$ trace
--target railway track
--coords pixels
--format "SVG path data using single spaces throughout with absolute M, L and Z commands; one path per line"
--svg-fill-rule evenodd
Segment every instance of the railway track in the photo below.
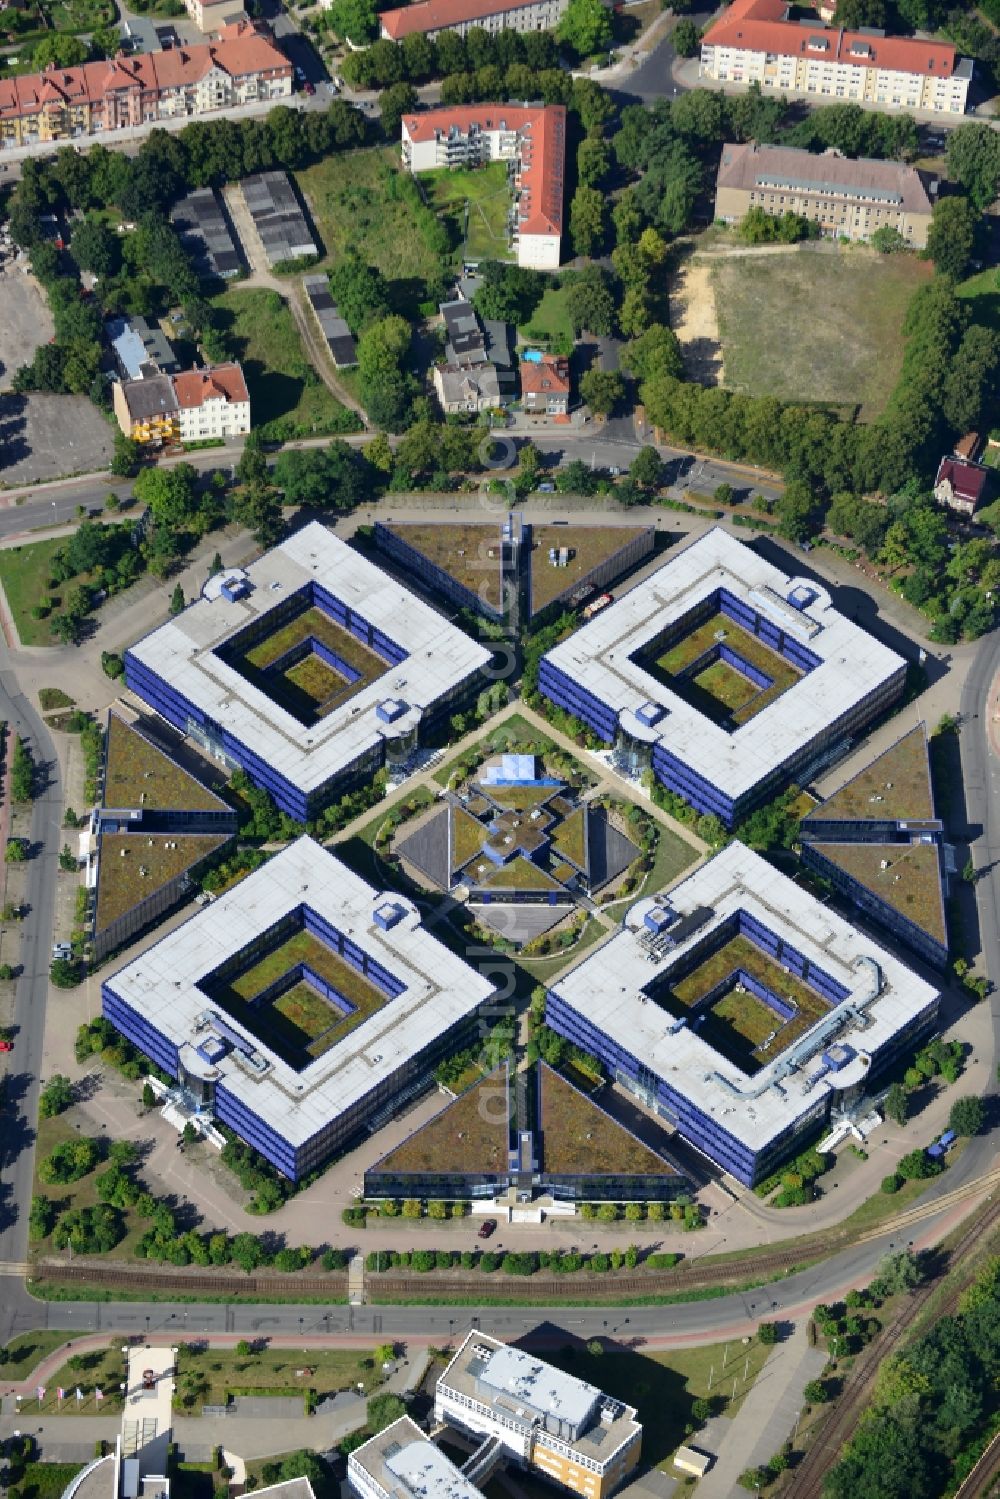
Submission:
M 821 1425 L 804 1458 L 784 1491 L 785 1499 L 821 1499 L 824 1479 L 857 1426 L 869 1404 L 874 1383 L 881 1363 L 898 1349 L 938 1286 L 935 1278 L 918 1290 L 907 1302 L 902 1312 L 890 1329 L 865 1348 L 854 1364 L 844 1390 Z M 948 1266 L 957 1264 L 1000 1223 L 1000 1205 L 1000 1201 L 991 1204 L 983 1215 L 976 1215 L 948 1256 Z M 956 1290 L 941 1310 L 941 1315 L 946 1315 L 956 1306 L 960 1292 Z M 996 1468 L 1000 1470 L 1000 1449 L 998 1445 L 993 1460 Z
M 995 1490 L 997 1480 L 1000 1475 L 1000 1432 L 998 1432 L 981 1455 L 976 1464 L 956 1491 L 954 1499 L 983 1499 Z

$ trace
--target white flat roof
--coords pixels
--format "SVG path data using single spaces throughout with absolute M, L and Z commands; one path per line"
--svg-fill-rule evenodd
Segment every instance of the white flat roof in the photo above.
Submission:
M 582 1428 L 601 1394 L 597 1387 L 566 1373 L 534 1356 L 509 1345 L 505 1345 L 493 1352 L 486 1367 L 479 1377 L 480 1383 L 517 1402 L 523 1403 L 540 1412 L 557 1417 L 576 1429 Z
M 214 597 L 203 597 L 130 648 L 131 655 L 262 758 L 296 787 L 306 792 L 321 787 L 380 740 L 409 732 L 433 703 L 489 662 L 490 653 L 319 523 L 312 522 L 251 565 L 245 574 L 251 587 L 245 596 L 230 602 L 213 589 Z M 290 596 L 315 581 L 409 653 L 407 658 L 313 724 L 304 725 L 215 653 L 235 634 Z M 376 718 L 376 708 L 389 697 L 404 701 L 407 712 L 388 724 Z
M 313 840 L 302 837 L 104 982 L 178 1048 L 189 1044 L 192 1063 L 207 1077 L 217 1077 L 280 1136 L 297 1147 L 395 1071 L 406 1057 L 415 1055 L 471 1013 L 493 993 L 493 985 L 421 927 L 418 909 L 401 894 L 378 892 Z M 211 972 L 300 905 L 308 906 L 405 985 L 401 992 L 298 1072 L 211 1000 L 198 984 Z M 211 1066 L 196 1056 L 196 1047 L 210 1035 L 211 1027 L 195 1030 L 206 1009 L 219 1013 L 229 1030 L 245 1037 L 268 1066 L 258 1073 L 233 1050 Z M 400 909 L 402 916 L 386 931 L 374 925 L 374 911 L 388 903 Z
M 859 702 L 863 702 L 905 665 L 904 659 L 837 612 L 821 583 L 789 576 L 717 526 L 673 556 L 654 573 L 548 653 L 546 659 L 614 710 L 627 731 L 648 742 L 659 742 L 681 761 L 691 765 L 734 801 Z M 666 628 L 720 588 L 724 588 L 797 639 L 822 662 L 762 710 L 729 734 L 630 659 Z M 664 717 L 648 728 L 634 714 L 648 702 L 666 709 Z M 810 600 L 803 609 L 787 602 L 798 591 Z
M 759 1151 L 772 1137 L 813 1109 L 821 1110 L 828 1092 L 861 1081 L 867 1072 L 866 1058 L 880 1051 L 896 1034 L 935 1003 L 939 991 L 743 844 L 734 841 L 662 898 L 645 898 L 630 909 L 621 932 L 552 987 L 556 994 L 680 1094 L 752 1150 Z M 849 996 L 753 1076 L 747 1075 L 643 992 L 656 980 L 665 980 L 692 946 L 741 910 L 757 920 L 849 991 Z M 666 903 L 682 918 L 706 918 L 688 929 L 673 949 L 651 956 L 644 926 L 645 914 Z M 858 1055 L 839 1072 L 823 1072 L 822 1054 L 835 1042 L 851 1046 Z M 854 1006 L 868 1021 L 867 1026 L 848 1013 Z M 834 1034 L 830 1016 L 843 1020 Z M 871 999 L 877 978 L 881 984 L 877 997 Z

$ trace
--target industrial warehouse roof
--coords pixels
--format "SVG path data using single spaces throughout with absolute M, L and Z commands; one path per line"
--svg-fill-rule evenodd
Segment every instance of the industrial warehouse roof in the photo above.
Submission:
M 416 1055 L 477 1009 L 492 993 L 492 984 L 422 928 L 417 907 L 398 893 L 381 894 L 311 839 L 302 837 L 109 979 L 105 985 L 162 1035 L 185 1052 L 187 1069 L 220 1079 L 252 1113 L 294 1146 L 302 1145 L 338 1115 L 382 1084 L 409 1057 Z M 405 987 L 300 1071 L 281 1059 L 255 1034 L 226 1013 L 222 1017 L 227 1033 L 244 1037 L 248 1050 L 266 1065 L 255 1067 L 234 1047 L 212 1065 L 198 1058 L 197 1047 L 213 1033 L 211 1020 L 197 1027 L 214 1003 L 200 985 L 219 965 L 246 950 L 262 933 L 304 905 L 335 928 Z M 395 906 L 388 929 L 377 927 L 374 913 Z
M 558 997 L 724 1130 L 755 1152 L 814 1110 L 824 1111 L 828 1089 L 850 1087 L 867 1076 L 867 1061 L 937 1002 L 937 990 L 755 853 L 735 841 L 661 898 L 642 899 L 626 914 L 624 929 L 552 988 Z M 654 983 L 661 988 L 695 945 L 743 911 L 847 990 L 849 994 L 752 1076 L 748 1074 L 645 993 Z M 655 945 L 644 919 L 666 905 L 676 918 L 677 943 Z M 853 1049 L 853 1056 L 838 1072 L 827 1069 L 823 1056 L 835 1041 Z
M 310 230 L 288 174 L 278 171 L 267 171 L 244 178 L 240 184 L 245 202 L 261 241 L 269 265 L 318 254 L 319 249 Z
M 788 761 L 795 750 L 823 734 L 856 705 L 864 703 L 905 666 L 903 659 L 836 611 L 824 586 L 812 579 L 792 578 L 717 526 L 664 563 L 662 567 L 544 657 L 617 713 L 620 724 L 632 738 L 659 745 L 735 801 Z M 820 664 L 730 733 L 637 664 L 633 656 L 723 588 L 820 659 Z M 660 715 L 649 723 L 636 714 L 651 707 Z
M 305 793 L 321 788 L 381 739 L 410 732 L 433 703 L 487 664 L 491 654 L 324 527 L 315 521 L 263 556 L 247 570 L 248 591 L 232 602 L 221 595 L 203 598 L 132 646 L 128 653 L 209 718 L 263 758 L 277 772 Z M 310 725 L 305 725 L 216 653 L 235 634 L 263 617 L 289 596 L 307 589 L 316 582 L 408 652 L 407 657 Z M 378 717 L 378 709 L 390 698 L 406 710 L 387 723 Z
M 227 279 L 240 274 L 243 264 L 236 242 L 213 189 L 207 187 L 193 191 L 178 202 L 171 211 L 171 222 L 179 233 L 182 244 L 192 259 L 199 277 Z

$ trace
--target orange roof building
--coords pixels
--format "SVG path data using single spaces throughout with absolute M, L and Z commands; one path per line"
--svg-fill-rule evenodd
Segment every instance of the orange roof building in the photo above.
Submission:
M 855 102 L 870 106 L 882 105 L 960 115 L 965 112 L 972 73 L 971 59 L 957 59 L 955 48 L 949 44 L 912 38 L 889 37 L 877 30 L 854 31 L 788 19 L 788 0 L 736 0 L 702 37 L 700 76 L 722 83 L 749 85 L 756 82 L 766 92 L 822 96 L 826 102 Z
M 286 98 L 292 93 L 293 66 L 270 37 L 247 21 L 223 28 L 216 42 L 115 58 L 71 68 L 47 67 L 43 72 L 0 80 L 0 150 L 40 142 L 56 141 L 178 117 L 193 116 L 247 102 Z
M 473 166 L 503 159 L 514 164 L 514 190 L 509 225 L 511 247 L 516 250 L 518 265 L 541 270 L 556 269 L 559 265 L 563 215 L 566 129 L 566 113 L 564 105 L 519 105 L 490 103 L 471 106 L 445 107 L 402 117 L 402 163 L 413 173 L 445 167 Z
M 567 7 L 569 0 L 417 0 L 412 4 L 380 13 L 381 38 L 397 41 L 410 34 L 421 33 L 433 40 L 443 31 L 454 31 L 464 37 L 471 28 L 478 27 L 492 33 L 506 29 L 522 31 L 554 30 Z
M 235 362 L 190 369 L 169 377 L 159 373 L 143 378 L 116 383 L 113 390 L 114 411 L 123 433 L 145 444 L 157 445 L 239 436 L 249 432 L 251 423 L 249 394 L 241 366 Z
M 522 406 L 525 413 L 545 416 L 560 419 L 568 416 L 571 387 L 569 362 L 564 356 L 545 355 L 522 360 L 520 366 Z

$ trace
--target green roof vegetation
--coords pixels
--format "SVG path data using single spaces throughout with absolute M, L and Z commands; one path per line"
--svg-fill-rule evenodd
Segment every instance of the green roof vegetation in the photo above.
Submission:
M 389 997 L 309 932 L 298 931 L 224 985 L 213 986 L 213 998 L 258 1039 L 298 1067 L 323 1054 L 348 1033 L 383 1008 Z M 309 985 L 301 983 L 279 996 L 277 1000 L 263 1006 L 255 1002 L 258 995 L 300 963 L 312 969 L 355 1008 L 347 1016 Z
M 574 525 L 560 526 L 532 524 L 531 531 L 530 575 L 531 579 L 531 613 L 535 614 L 623 548 L 640 532 L 652 535 L 652 528 L 640 527 Z M 566 566 L 554 566 L 549 559 L 549 550 L 566 548 L 572 553 Z
M 118 919 L 185 871 L 193 869 L 230 840 L 227 834 L 128 834 L 102 834 L 97 883 L 96 932 L 104 931 Z
M 506 1072 L 500 1067 L 469 1088 L 426 1124 L 411 1135 L 372 1168 L 373 1172 L 434 1173 L 444 1174 L 456 1171 L 471 1173 L 503 1173 L 507 1171 L 509 1126 L 507 1106 L 499 1107 L 497 1095 L 502 1091 L 505 1101 L 507 1094 Z
M 453 806 L 450 810 L 451 822 L 452 848 L 451 862 L 453 869 L 460 868 L 476 855 L 481 849 L 488 833 L 486 826 L 464 810 Z
M 304 723 L 310 723 L 333 711 L 387 672 L 387 663 L 376 653 L 361 643 L 352 633 L 335 622 L 319 607 L 310 607 L 254 644 L 242 657 L 235 654 L 228 659 L 257 687 Z M 307 641 L 313 636 L 360 674 L 355 681 L 349 681 L 312 652 L 280 673 L 268 673 L 267 669 L 288 652 Z
M 500 533 L 498 523 L 439 524 L 421 523 L 390 525 L 386 528 L 495 610 L 502 607 Z
M 246 652 L 245 659 L 250 666 L 262 670 L 310 636 L 314 636 L 370 681 L 387 671 L 387 664 L 382 658 L 362 644 L 353 634 L 332 620 L 324 610 L 313 606 L 260 640 Z
M 542 1138 L 541 1147 L 542 1169 L 547 1173 L 577 1175 L 676 1175 L 674 1168 L 547 1064 L 538 1063 L 539 1115 Z
M 749 1074 L 781 1054 L 820 1018 L 829 1012 L 830 1006 L 814 989 L 784 969 L 747 938 L 737 935 L 718 947 L 684 979 L 651 992 L 656 1001 L 677 1017 L 689 1018 L 705 996 L 732 973 L 741 968 L 779 998 L 795 1005 L 797 1013 L 787 1022 L 756 996 L 729 991 L 705 1010 L 697 1034 Z M 763 1044 L 775 1030 L 778 1034 L 768 1047 Z
M 730 720 L 737 726 L 745 723 L 773 702 L 800 679 L 801 674 L 782 657 L 723 614 L 719 613 L 702 623 L 661 652 L 656 641 L 640 656 L 639 663 L 645 671 L 714 720 Z M 711 663 L 693 678 L 681 675 L 705 653 L 723 643 L 773 680 L 773 687 L 759 689 L 738 671 L 722 662 Z
M 133 809 L 141 807 L 151 810 L 219 811 L 225 809 L 225 803 L 121 717 L 112 711 L 109 716 L 106 744 L 106 763 L 103 805 L 110 808 Z
M 519 855 L 507 864 L 482 877 L 476 873 L 474 882 L 482 887 L 516 890 L 558 890 L 562 888 L 550 875 L 530 860 Z M 482 861 L 477 861 L 476 871 Z
M 809 814 L 808 823 L 828 821 L 929 821 L 935 818 L 925 726 L 921 723 L 904 735 Z
M 574 811 L 557 826 L 552 836 L 552 842 L 555 849 L 581 869 L 586 868 L 587 851 L 588 813 L 586 808 L 581 806 Z
M 860 843 L 840 844 L 818 843 L 812 846 L 829 861 L 874 894 L 879 899 L 943 945 L 948 944 L 937 844 L 870 844 Z

